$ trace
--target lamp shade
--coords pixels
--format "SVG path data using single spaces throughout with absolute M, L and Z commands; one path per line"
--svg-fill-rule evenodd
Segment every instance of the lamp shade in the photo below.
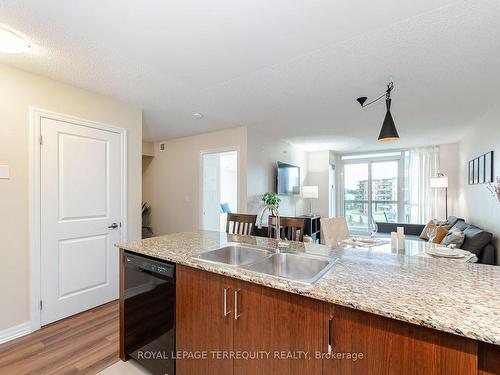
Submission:
M 381 130 L 378 139 L 380 141 L 394 141 L 399 140 L 399 135 L 396 128 L 394 121 L 390 112 L 391 99 L 386 99 L 386 104 L 387 110 Z
M 318 197 L 318 186 L 303 186 L 302 189 L 302 197 L 305 198 L 317 199 Z
M 448 177 L 443 175 L 442 176 L 432 177 L 431 176 L 430 182 L 430 186 L 433 188 L 448 188 Z

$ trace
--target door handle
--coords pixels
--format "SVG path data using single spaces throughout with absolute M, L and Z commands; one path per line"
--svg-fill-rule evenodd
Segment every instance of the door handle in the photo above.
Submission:
M 238 320 L 241 315 L 238 311 L 238 294 L 240 290 L 241 289 L 236 289 L 234 293 L 234 319 L 237 320 Z
M 107 227 L 110 229 L 116 229 L 120 226 L 116 223 L 113 223 L 109 226 Z
M 231 313 L 230 309 L 228 312 L 227 307 L 227 293 L 230 288 L 224 288 L 223 297 L 223 313 L 224 317 L 225 317 L 231 314 Z

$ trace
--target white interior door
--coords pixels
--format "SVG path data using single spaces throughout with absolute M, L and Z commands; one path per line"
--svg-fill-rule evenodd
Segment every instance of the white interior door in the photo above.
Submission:
M 43 139 L 41 150 L 41 294 L 42 301 L 41 320 L 42 325 L 52 322 L 118 298 L 118 251 L 113 246 L 120 241 L 121 197 L 122 193 L 121 180 L 121 137 L 118 133 L 51 119 L 41 118 L 41 132 Z

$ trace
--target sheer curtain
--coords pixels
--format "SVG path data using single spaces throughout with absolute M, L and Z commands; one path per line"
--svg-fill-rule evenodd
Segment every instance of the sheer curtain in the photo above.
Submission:
M 407 191 L 408 195 L 407 202 L 409 206 L 408 214 L 410 223 L 426 223 L 432 219 L 442 219 L 445 214 L 445 202 L 443 189 L 435 189 L 430 187 L 430 178 L 437 175 L 440 171 L 439 166 L 439 147 L 426 147 L 408 150 L 408 163 L 407 167 L 408 181 Z

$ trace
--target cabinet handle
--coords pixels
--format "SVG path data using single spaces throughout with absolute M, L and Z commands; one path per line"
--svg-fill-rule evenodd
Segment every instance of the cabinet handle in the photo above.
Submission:
M 230 309 L 228 312 L 227 307 L 227 293 L 230 288 L 224 288 L 223 297 L 223 314 L 225 317 L 231 314 L 231 313 Z
M 333 339 L 332 334 L 332 319 L 331 317 L 328 321 L 328 354 L 331 354 L 332 352 L 333 343 L 332 342 Z
M 240 290 L 241 289 L 236 289 L 234 293 L 234 316 L 235 320 L 239 320 L 237 319 L 241 316 L 238 311 L 238 294 Z

